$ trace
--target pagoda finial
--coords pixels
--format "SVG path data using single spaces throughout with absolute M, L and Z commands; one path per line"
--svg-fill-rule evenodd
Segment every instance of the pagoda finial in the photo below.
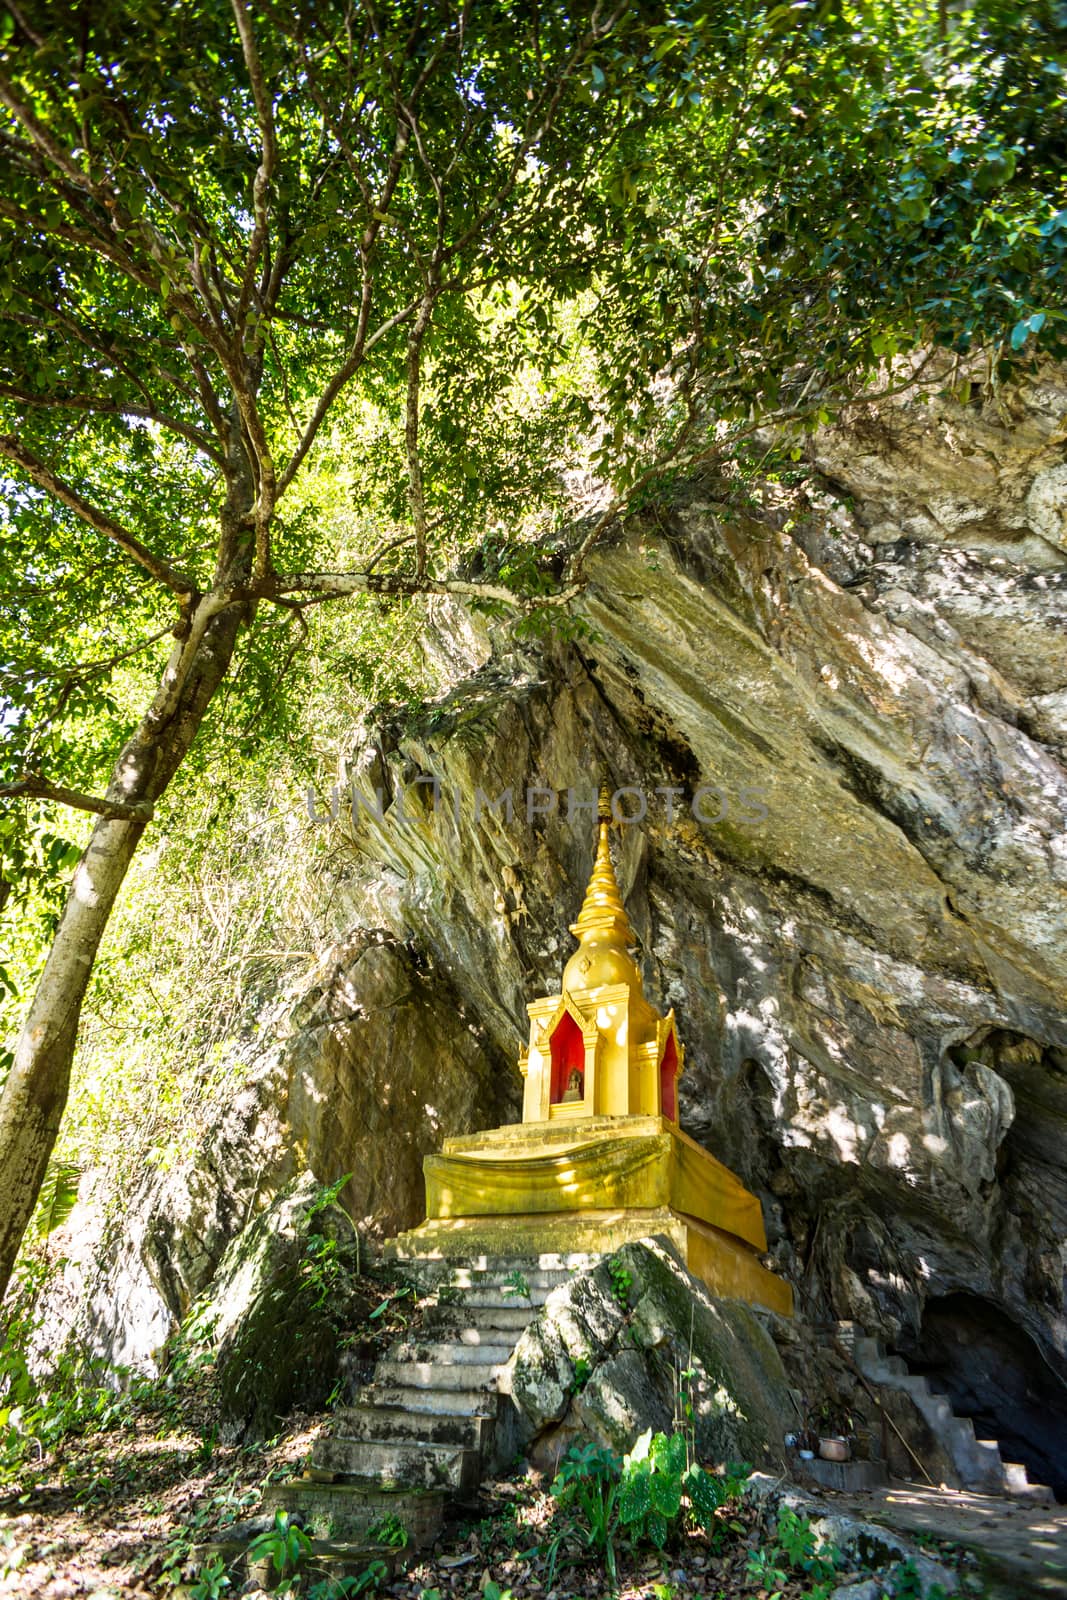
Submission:
M 565 966 L 562 985 L 564 993 L 574 990 L 590 990 L 609 985 L 626 984 L 638 1005 L 645 1006 L 640 975 L 629 951 L 637 944 L 627 917 L 611 858 L 609 836 L 612 813 L 610 786 L 600 787 L 598 802 L 598 842 L 593 869 L 578 918 L 569 930 L 578 938 L 579 946 Z

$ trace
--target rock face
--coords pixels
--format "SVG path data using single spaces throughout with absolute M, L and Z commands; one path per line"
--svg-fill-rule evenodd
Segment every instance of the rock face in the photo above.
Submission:
M 349 1215 L 375 1235 L 389 1234 L 422 1221 L 424 1198 L 421 1162 L 447 1135 L 465 1133 L 506 1118 L 522 1100 L 517 1084 L 443 972 L 433 972 L 411 947 L 382 930 L 359 930 L 345 944 L 329 949 L 296 1001 L 280 1002 L 258 1020 L 261 1045 L 244 1047 L 251 1060 L 242 1064 L 243 1086 L 198 1147 L 165 1175 L 147 1177 L 121 1218 L 83 1224 L 65 1251 L 71 1260 L 45 1306 L 44 1340 L 54 1346 L 57 1328 L 77 1327 L 81 1345 L 110 1364 L 154 1371 L 165 1343 L 193 1303 L 226 1268 L 225 1252 L 254 1245 L 258 1214 L 297 1179 L 332 1185 L 349 1174 L 339 1196 Z
M 541 1466 L 552 1469 L 575 1435 L 592 1438 L 624 1454 L 645 1430 L 671 1433 L 680 1391 L 690 1399 L 698 1449 L 703 1459 L 754 1464 L 771 1470 L 781 1465 L 782 1439 L 793 1413 L 785 1373 L 772 1340 L 747 1305 L 715 1298 L 687 1273 L 664 1244 L 651 1240 L 623 1247 L 594 1270 L 553 1291 L 543 1309 L 522 1333 L 501 1386 L 509 1391 L 519 1420 L 518 1437 Z
M 362 1320 L 369 1308 L 354 1284 L 360 1263 L 356 1231 L 347 1214 L 306 1174 L 289 1185 L 228 1247 L 214 1276 L 210 1292 L 197 1304 L 185 1331 L 215 1353 L 222 1428 L 228 1438 L 265 1437 L 275 1432 L 281 1420 L 297 1405 L 310 1409 L 324 1405 L 339 1375 L 339 1341 L 345 1329 Z
M 594 555 L 583 608 L 588 635 L 522 649 L 492 647 L 423 720 L 385 724 L 353 748 L 345 773 L 365 796 L 383 790 L 382 820 L 362 808 L 348 832 L 360 862 L 347 889 L 354 919 L 411 935 L 487 1024 L 500 1051 L 518 1048 L 525 999 L 559 974 L 592 847 L 588 810 L 568 818 L 568 794 L 588 802 L 601 775 L 624 788 L 619 809 L 647 815 L 617 833 L 617 859 L 649 994 L 677 1007 L 688 1054 L 681 1090 L 681 1123 L 763 1196 L 774 1255 L 814 1315 L 856 1318 L 895 1346 L 920 1339 L 925 1304 L 962 1290 L 1011 1317 L 1055 1371 L 1067 1372 L 1064 1293 L 1067 1181 L 1061 1156 L 1067 1127 L 1067 723 L 1067 564 L 1064 557 L 1066 375 L 1058 370 L 983 405 L 893 403 L 817 440 L 805 489 L 740 507 L 724 482 L 693 483 Z M 440 615 L 437 648 L 473 660 L 470 622 Z M 511 790 L 514 818 L 486 803 Z
M 345 1203 L 356 1218 L 375 1214 L 386 1230 L 420 1220 L 419 1160 L 446 1133 L 493 1125 L 518 1107 L 517 1055 L 528 999 L 557 981 L 593 852 L 590 811 L 568 815 L 568 793 L 587 803 L 601 778 L 630 789 L 619 809 L 647 814 L 617 832 L 616 857 L 648 994 L 676 1010 L 687 1049 L 680 1122 L 761 1195 L 776 1265 L 794 1280 L 802 1312 L 856 1320 L 897 1348 L 922 1346 L 924 1308 L 961 1293 L 1007 1317 L 1061 1380 L 1067 1372 L 1064 1272 L 1067 1231 L 1067 521 L 1067 373 L 1058 368 L 976 404 L 899 398 L 818 437 L 792 488 L 776 480 L 749 499 L 729 477 L 686 484 L 591 555 L 578 632 L 517 645 L 458 608 L 439 607 L 429 648 L 452 669 L 453 688 L 421 716 L 386 716 L 354 737 L 341 776 L 381 809 L 321 822 L 348 851 L 339 884 L 353 941 L 330 955 L 263 1061 L 249 1134 L 269 1106 L 277 1137 L 237 1160 L 228 1215 L 196 1254 L 183 1233 L 147 1269 L 171 1315 L 207 1280 L 248 1191 L 257 1205 L 304 1163 L 323 1181 L 355 1172 Z

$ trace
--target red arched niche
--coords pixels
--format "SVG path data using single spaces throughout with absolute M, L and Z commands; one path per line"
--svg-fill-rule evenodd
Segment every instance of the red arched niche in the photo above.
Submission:
M 550 1045 L 551 1059 L 551 1081 L 550 1104 L 558 1104 L 562 1102 L 572 1070 L 578 1070 L 584 1095 L 585 1046 L 581 1030 L 570 1013 L 565 1011 L 551 1037 Z
M 673 1032 L 668 1035 L 667 1042 L 660 1065 L 660 1092 L 661 1114 L 673 1121 L 677 1121 L 676 1084 L 677 1050 Z

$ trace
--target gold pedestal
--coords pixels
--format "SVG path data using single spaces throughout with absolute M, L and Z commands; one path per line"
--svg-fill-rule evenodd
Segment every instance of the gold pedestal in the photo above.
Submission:
M 651 1234 L 667 1234 L 690 1270 L 718 1294 L 756 1302 L 788 1316 L 792 1311 L 792 1288 L 762 1265 L 757 1256 L 767 1248 L 760 1205 L 731 1172 L 663 1116 L 596 1116 L 573 1120 L 511 1125 L 473 1136 L 446 1140 L 443 1153 L 425 1159 L 428 1221 L 394 1243 L 395 1256 L 522 1256 L 607 1251 Z

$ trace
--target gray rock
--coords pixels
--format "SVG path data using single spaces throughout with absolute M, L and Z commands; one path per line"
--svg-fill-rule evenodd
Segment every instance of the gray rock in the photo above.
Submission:
M 716 1299 L 682 1267 L 664 1241 L 652 1240 L 625 1246 L 594 1271 L 554 1290 L 541 1313 L 525 1328 L 509 1364 L 504 1385 L 520 1418 L 519 1437 L 529 1444 L 535 1460 L 551 1465 L 574 1434 L 593 1439 L 624 1453 L 645 1430 L 671 1432 L 680 1384 L 692 1404 L 697 1444 L 704 1458 L 723 1464 L 742 1461 L 763 1465 L 778 1463 L 789 1403 L 784 1371 L 773 1343 L 749 1308 L 738 1301 Z M 610 1263 L 630 1274 L 629 1304 L 623 1305 L 614 1288 Z
M 819 1319 L 849 1318 L 922 1355 L 924 1310 L 964 1292 L 1008 1315 L 1057 1374 L 1066 1375 L 1063 1259 L 1067 1229 L 1067 856 L 1067 598 L 1062 507 L 1067 370 L 1045 366 L 1008 393 L 873 403 L 813 441 L 810 482 L 791 500 L 779 484 L 743 506 L 735 480 L 684 484 L 590 555 L 580 637 L 519 644 L 449 601 L 434 605 L 425 647 L 448 677 L 445 694 L 421 713 L 388 712 L 354 730 L 343 771 L 385 796 L 384 818 L 339 819 L 330 838 L 342 869 L 322 878 L 322 903 L 351 936 L 328 950 L 301 995 L 272 1002 L 249 1075 L 253 1100 L 167 1177 L 141 1186 L 92 1297 L 95 1341 L 128 1354 L 152 1347 L 210 1278 L 230 1237 L 308 1162 L 322 1180 L 355 1171 L 347 1209 L 390 1230 L 420 1220 L 420 1158 L 443 1137 L 514 1116 L 527 999 L 556 987 L 592 854 L 588 812 L 568 822 L 566 790 L 588 799 L 601 775 L 648 793 L 646 820 L 616 832 L 615 852 L 650 997 L 677 1008 L 686 1051 L 681 1123 L 762 1195 L 773 1260 L 802 1290 L 801 1307 Z M 689 803 L 699 785 L 719 785 L 728 803 L 719 823 L 697 821 Z M 522 796 L 536 782 L 563 797 L 552 814 L 527 818 Z M 511 789 L 513 818 L 477 803 Z M 430 771 L 440 780 L 440 805 L 413 780 Z M 557 1411 L 567 1375 L 561 1343 L 553 1392 Z M 673 818 L 657 786 L 676 786 Z M 759 788 L 765 817 L 744 801 Z
M 186 1329 L 187 1340 L 197 1334 L 204 1345 L 215 1350 L 222 1436 L 229 1440 L 270 1435 L 293 1407 L 322 1407 L 339 1378 L 340 1334 L 365 1316 L 369 1307 L 356 1286 L 356 1231 L 349 1217 L 335 1202 L 324 1203 L 319 1185 L 307 1174 L 287 1187 L 227 1248 L 209 1292 L 197 1303 Z

